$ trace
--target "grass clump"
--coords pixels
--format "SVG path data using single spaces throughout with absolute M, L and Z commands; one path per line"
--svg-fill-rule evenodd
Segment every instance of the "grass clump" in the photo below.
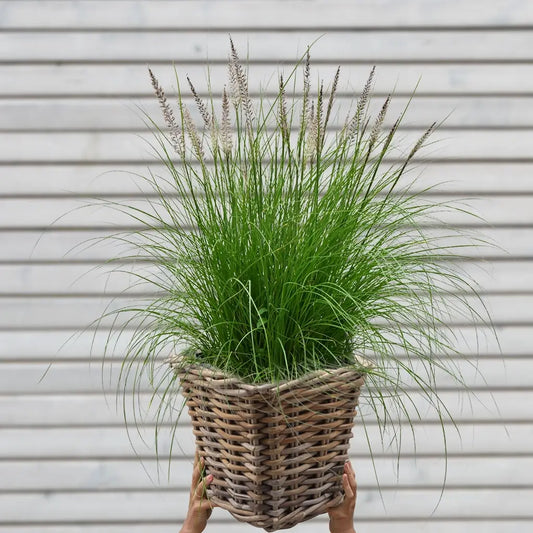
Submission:
M 145 208 L 123 207 L 145 229 L 120 238 L 135 246 L 134 259 L 149 260 L 157 269 L 157 275 L 138 277 L 159 293 L 151 301 L 119 310 L 132 314 L 125 325 L 136 324 L 122 376 L 153 371 L 159 358 L 188 346 L 186 361 L 199 361 L 255 384 L 296 378 L 312 370 L 352 366 L 368 374 L 370 404 L 378 411 L 385 397 L 414 386 L 441 413 L 443 408 L 436 393 L 438 372 L 445 372 L 461 383 L 460 371 L 450 354 L 455 352 L 450 315 L 480 319 L 470 300 L 475 288 L 452 265 L 464 246 L 426 232 L 427 223 L 453 207 L 433 202 L 411 186 L 416 182 L 406 172 L 436 127 L 432 125 L 405 153 L 398 150 L 396 139 L 405 109 L 389 129 L 384 126 L 391 98 L 387 98 L 375 118 L 369 115 L 374 69 L 341 128 L 332 129 L 339 70 L 330 86 L 311 91 L 309 51 L 286 80 L 281 76 L 275 98 L 260 97 L 257 103 L 249 96 L 247 75 L 231 42 L 228 88 L 222 90 L 220 110 L 210 89 L 208 100 L 202 99 L 189 79 L 188 88 L 204 127 L 196 128 L 177 75 L 178 105 L 173 109 L 153 72 L 149 74 L 167 126 L 157 129 L 154 148 L 166 167 L 168 176 L 147 176 L 154 193 Z M 296 96 L 296 75 L 303 71 L 303 90 Z M 404 398 L 395 403 L 401 412 L 408 410 Z M 372 368 L 362 364 L 357 355 L 364 355 L 372 364 Z

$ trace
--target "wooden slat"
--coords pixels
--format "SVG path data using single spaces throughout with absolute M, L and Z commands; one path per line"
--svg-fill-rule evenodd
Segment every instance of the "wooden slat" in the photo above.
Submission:
M 252 0 L 227 0 L 213 3 L 207 0 L 171 2 L 159 0 L 149 2 L 110 0 L 103 2 L 84 0 L 69 4 L 59 1 L 24 0 L 15 2 L 3 1 L 1 5 L 2 9 L 1 28 L 143 28 L 203 29 L 214 28 L 236 29 L 266 28 L 296 28 L 317 27 L 323 29 L 335 29 L 341 26 L 353 28 L 401 26 L 416 27 L 469 27 L 526 25 L 533 22 L 533 9 L 528 2 L 517 3 L 510 0 L 497 0 L 487 3 L 477 0 L 465 4 L 459 0 L 439 0 L 432 2 L 431 10 L 427 9 L 427 3 L 423 0 L 412 1 L 408 9 L 393 0 L 382 0 L 371 2 L 362 2 L 354 9 L 353 3 L 345 0 L 326 1 L 314 1 L 311 7 L 305 0 L 296 0 L 289 3 L 272 0 L 259 2 Z M 98 9 L 99 2 L 106 9 Z
M 148 143 L 154 141 L 150 134 L 144 135 L 144 140 L 132 134 L 126 133 L 93 132 L 89 133 L 29 133 L 0 133 L 0 162 L 23 162 L 42 161 L 47 163 L 68 162 L 100 162 L 111 161 L 120 168 L 121 162 L 139 161 L 149 163 L 158 161 Z M 444 159 L 475 160 L 482 159 L 488 162 L 495 159 L 526 160 L 530 163 L 529 147 L 533 141 L 532 131 L 512 130 L 500 131 L 496 136 L 494 132 L 483 130 L 473 130 L 458 132 L 437 131 L 431 136 L 432 144 L 426 147 L 419 155 L 427 159 Z M 405 157 L 424 132 L 423 130 L 400 133 L 397 143 L 400 150 L 398 158 L 405 152 Z
M 128 435 L 124 428 L 88 428 L 0 429 L 0 458 L 14 460 L 33 459 L 53 459 L 134 458 L 137 454 L 144 458 L 156 458 L 156 453 L 153 428 L 131 427 Z M 531 440 L 533 436 L 533 425 L 527 424 L 478 423 L 461 425 L 459 435 L 451 425 L 445 426 L 449 455 L 481 456 L 504 456 L 531 455 Z M 415 426 L 417 456 L 434 455 L 440 459 L 444 456 L 443 431 L 438 424 L 423 426 Z M 392 437 L 389 433 L 382 440 L 377 426 L 367 426 L 369 440 L 376 456 L 397 457 L 397 444 L 388 445 Z M 194 455 L 194 439 L 188 426 L 179 426 L 176 432 L 173 452 L 177 457 L 185 453 L 189 459 Z M 369 457 L 367 438 L 362 424 L 356 422 L 351 447 L 351 455 Z M 159 458 L 163 464 L 167 461 L 171 438 L 170 430 L 162 429 L 158 436 Z M 403 428 L 401 445 L 402 455 L 414 454 L 413 437 L 410 428 Z
M 380 65 L 376 72 L 375 92 L 387 95 L 393 88 L 396 94 L 411 95 L 418 83 L 417 95 L 435 94 L 450 96 L 468 94 L 498 95 L 502 94 L 529 95 L 533 90 L 533 64 L 476 64 Z M 152 90 L 145 65 L 0 65 L 0 97 L 51 96 L 71 95 L 78 96 L 152 96 Z M 250 70 L 250 91 L 255 93 L 270 81 L 270 88 L 275 90 L 271 77 L 278 72 L 277 65 L 251 65 Z M 370 60 L 366 65 L 354 65 L 344 70 L 345 79 L 350 81 L 353 88 L 350 93 L 361 91 L 373 64 Z M 207 92 L 205 67 L 195 64 L 189 65 L 175 64 L 180 76 L 190 75 L 198 91 Z M 171 63 L 154 66 L 154 71 L 163 87 L 171 94 L 176 81 Z M 213 92 L 221 92 L 223 86 L 227 84 L 227 66 L 215 65 L 210 69 Z M 326 80 L 332 80 L 337 66 L 332 65 L 320 65 L 320 77 Z M 286 74 L 291 70 L 285 67 Z
M 0 396 L 0 426 L 4 428 L 47 427 L 123 426 L 125 422 L 122 397 L 117 397 L 113 392 L 97 394 L 76 392 L 72 394 L 62 394 L 54 391 L 54 394 L 38 395 L 34 394 L 10 396 Z M 456 392 L 444 391 L 438 394 L 455 420 L 460 424 L 475 420 L 481 422 L 525 422 L 530 416 L 530 407 L 533 401 L 533 391 L 495 391 L 488 392 L 478 391 L 474 397 L 463 391 Z M 434 424 L 439 422 L 437 413 L 429 409 L 425 398 L 417 393 L 410 393 L 409 398 L 423 415 L 422 423 Z M 153 425 L 156 419 L 154 411 L 148 408 L 152 396 L 148 393 L 141 393 L 135 397 L 141 407 L 152 415 L 145 417 L 145 424 Z M 408 406 L 411 411 L 411 419 L 416 421 L 413 407 Z M 511 364 L 506 364 L 507 373 L 515 367 Z M 133 400 L 127 397 L 126 404 L 130 408 Z M 402 421 L 407 424 L 407 416 L 401 416 Z M 368 407 L 362 407 L 364 412 L 368 412 Z M 180 400 L 176 400 L 176 406 L 180 405 Z M 186 415 L 183 420 L 187 421 Z
M 21 229 L 32 229 L 37 228 L 50 231 L 65 227 L 78 229 L 95 227 L 108 229 L 112 233 L 114 228 L 147 229 L 120 206 L 128 206 L 153 212 L 146 200 L 133 198 L 111 199 L 115 206 L 102 200 L 80 198 L 7 198 L 1 200 L 0 221 L 0 230 Z M 436 204 L 450 204 L 451 208 L 442 207 L 434 209 L 434 218 L 427 217 L 423 220 L 426 225 L 442 227 L 442 223 L 459 226 L 478 227 L 480 237 L 489 224 L 495 226 L 529 226 L 533 225 L 532 197 L 528 195 L 499 197 L 495 196 L 466 199 L 460 197 L 445 195 L 433 196 L 427 194 L 424 200 Z M 446 235 L 453 236 L 458 232 L 455 228 L 449 227 Z M 181 207 L 178 198 L 175 202 L 176 214 Z M 169 222 L 171 217 L 167 215 L 162 219 Z M 26 212 L 23 218 L 19 216 L 21 212 Z M 485 247 L 484 253 L 491 253 Z M 160 216 L 165 215 L 161 209 Z
M 36 361 L 45 362 L 67 360 L 87 360 L 100 361 L 109 332 L 104 327 L 101 331 L 95 332 L 72 331 L 59 329 L 50 331 L 33 331 L 29 329 L 25 331 L 0 331 L 0 360 L 13 362 Z M 457 351 L 469 356 L 476 354 L 481 354 L 485 357 L 493 356 L 499 358 L 501 352 L 496 338 L 489 328 L 452 328 L 455 335 L 454 345 Z M 497 335 L 505 356 L 522 357 L 530 357 L 533 353 L 533 349 L 530 343 L 533 333 L 533 324 L 521 327 L 496 327 Z M 111 347 L 116 358 L 120 358 L 125 351 L 131 333 L 126 332 L 117 340 L 113 335 Z
M 0 264 L 0 295 L 30 295 L 47 294 L 66 295 L 74 293 L 93 294 L 107 293 L 116 294 L 127 290 L 133 294 L 159 292 L 157 286 L 145 283 L 138 285 L 139 279 L 132 273 L 135 272 L 154 281 L 167 279 L 163 273 L 154 265 L 135 266 L 131 264 L 119 265 L 102 265 L 95 267 L 82 264 L 50 265 L 30 264 L 25 266 Z M 515 261 L 511 259 L 495 262 L 468 262 L 455 266 L 457 271 L 475 281 L 480 291 L 485 293 L 508 292 L 522 292 L 533 285 L 533 261 Z
M 138 492 L 125 494 L 119 493 L 98 494 L 54 493 L 47 495 L 22 494 L 12 495 L 0 495 L 0 512 L 5 522 L 28 522 L 24 510 L 31 508 L 31 522 L 49 522 L 94 521 L 103 522 L 120 520 L 126 515 L 131 521 L 170 520 L 181 521 L 185 518 L 188 502 L 188 494 L 184 492 L 166 492 L 160 493 Z M 506 490 L 480 489 L 476 491 L 466 490 L 457 490 L 445 492 L 434 516 L 440 518 L 474 517 L 485 518 L 487 508 L 497 509 L 496 516 L 507 517 L 531 517 L 527 504 L 533 496 L 533 489 L 524 489 L 513 491 L 511 498 Z M 440 489 L 434 489 L 430 491 L 412 489 L 403 491 L 392 491 L 382 494 L 390 518 L 406 518 L 421 515 L 429 515 L 439 499 Z M 366 492 L 366 498 L 359 506 L 358 515 L 361 519 L 370 518 L 381 518 L 383 514 L 383 503 L 377 490 Z M 214 509 L 213 518 L 226 518 L 227 514 L 218 509 Z
M 1 365 L 2 372 L 0 376 L 0 389 L 4 394 L 37 393 L 49 393 L 88 392 L 99 393 L 104 389 L 108 391 L 113 395 L 118 387 L 117 383 L 121 369 L 120 362 L 106 363 L 102 370 L 102 365 L 98 362 L 92 364 L 66 363 L 54 363 L 50 360 L 51 366 L 40 363 L 27 363 L 23 364 L 7 363 Z M 151 389 L 147 375 L 139 379 L 138 385 L 146 391 Z M 161 374 L 163 378 L 168 366 L 161 362 Z
M 64 493 L 0 495 L 0 512 L 5 522 L 24 522 L 28 520 L 23 510 L 31 508 L 31 521 L 44 522 L 99 521 L 97 522 L 120 521 L 124 515 L 131 521 L 174 520 L 178 523 L 184 519 L 188 503 L 188 493 L 183 491 L 158 493 L 148 492 L 89 494 Z M 486 518 L 487 508 L 495 510 L 491 516 L 531 518 L 528 504 L 533 496 L 533 489 L 522 489 L 514 491 L 510 494 L 507 489 L 479 489 L 475 491 L 469 490 L 452 490 L 445 492 L 433 517 L 448 518 L 469 517 Z M 383 497 L 389 517 L 398 519 L 430 514 L 440 498 L 440 488 L 430 490 L 416 489 L 384 491 Z M 366 498 L 359 504 L 358 515 L 361 519 L 375 518 L 379 519 L 383 517 L 383 502 L 377 489 L 366 491 Z M 214 509 L 213 518 L 227 518 L 227 514 L 218 509 Z
M 397 61 L 438 61 L 528 60 L 532 59 L 533 36 L 530 31 L 454 31 L 446 32 L 424 31 L 417 32 L 407 31 L 368 32 L 340 31 L 324 35 L 321 30 L 282 33 L 274 31 L 256 33 L 234 34 L 233 41 L 242 58 L 248 56 L 252 62 L 263 61 L 295 61 L 305 53 L 306 47 L 322 35 L 320 41 L 311 48 L 312 58 L 316 61 L 338 63 Z M 227 32 L 150 32 L 146 31 L 131 33 L 117 32 L 63 33 L 27 32 L 0 34 L 0 61 L 6 63 L 54 61 L 129 61 L 143 64 L 148 61 L 226 62 L 230 49 Z
M 21 264 L 35 262 L 89 262 L 87 270 L 112 258 L 116 258 L 127 253 L 108 237 L 114 233 L 113 229 L 98 231 L 88 227 L 84 229 L 67 231 L 68 227 L 50 226 L 39 231 L 28 228 L 23 231 L 4 230 L 0 232 L 1 245 L 0 250 L 0 263 L 16 263 Z M 498 260 L 516 258 L 533 259 L 533 229 L 529 227 L 514 227 L 510 228 L 500 227 L 473 228 L 476 235 L 485 239 L 494 245 L 464 248 L 461 253 L 466 257 L 479 258 L 497 258 Z M 450 231 L 427 228 L 427 236 L 443 238 Z M 450 244 L 454 242 L 442 240 Z
M 177 459 L 172 465 L 168 476 L 168 464 L 164 461 L 145 460 L 142 464 L 134 458 L 130 461 L 102 460 L 74 461 L 0 461 L 0 476 L 3 481 L 0 493 L 16 491 L 80 491 L 87 492 L 131 490 L 170 489 L 186 490 L 190 486 L 192 466 L 190 460 Z M 376 488 L 376 473 L 382 488 L 441 488 L 446 468 L 446 481 L 449 492 L 465 486 L 470 487 L 530 487 L 530 473 L 533 469 L 533 457 L 520 458 L 510 465 L 499 458 L 487 457 L 474 458 L 450 457 L 447 464 L 434 458 L 404 458 L 397 476 L 389 459 L 377 458 L 373 464 L 370 458 L 354 458 L 359 491 L 363 494 Z
M 99 130 L 127 129 L 145 131 L 145 126 L 139 106 L 160 124 L 160 111 L 155 97 L 148 96 L 141 98 L 107 98 L 91 99 L 77 98 L 59 99 L 43 97 L 23 98 L 9 98 L 0 100 L 0 130 L 45 130 L 50 131 L 94 129 Z M 436 121 L 445 119 L 442 128 L 497 128 L 530 127 L 533 123 L 533 110 L 530 97 L 494 97 L 446 96 L 436 97 L 415 95 L 404 121 L 404 126 L 423 128 Z M 336 99 L 335 107 L 338 111 L 339 119 L 333 116 L 330 123 L 334 126 L 342 126 L 342 120 L 349 112 L 354 100 L 345 92 Z M 392 99 L 384 125 L 391 126 L 408 101 L 405 96 L 397 96 Z M 383 97 L 375 97 L 370 103 L 370 112 L 374 117 L 383 103 Z M 192 100 L 185 94 L 185 100 L 189 105 L 193 120 L 200 125 L 200 119 Z M 215 109 L 220 115 L 220 98 L 214 98 Z M 264 102 L 271 102 L 273 97 L 267 97 Z M 346 66 L 344 70 L 349 72 L 352 67 Z M 358 97 L 354 91 L 353 99 Z M 31 116 L 31 120 L 24 119 Z
M 168 170 L 155 162 L 149 162 L 143 166 L 121 161 L 120 165 L 87 164 L 63 165 L 43 165 L 29 163 L 12 165 L 7 164 L 2 166 L 2 174 L 5 178 L 0 184 L 0 196 L 44 196 L 55 195 L 59 196 L 80 195 L 99 197 L 110 194 L 133 195 L 153 193 L 153 189 L 137 175 L 148 176 L 148 166 L 156 176 L 168 177 Z M 428 162 L 413 166 L 406 176 L 404 183 L 416 179 L 416 183 L 412 185 L 412 190 L 421 191 L 431 186 L 436 187 L 435 191 L 451 194 L 464 195 L 502 194 L 533 193 L 533 164 L 511 162 L 495 163 L 476 162 L 446 163 Z M 172 188 L 159 179 L 162 189 L 170 192 Z
M 4 394 L 90 392 L 99 393 L 103 388 L 112 393 L 116 391 L 121 367 L 119 362 L 90 365 L 86 363 L 55 362 L 51 361 L 51 368 L 45 363 L 4 363 L 0 365 L 0 389 Z M 504 359 L 492 358 L 479 360 L 453 361 L 456 372 L 460 372 L 464 381 L 468 387 L 490 390 L 494 389 L 527 388 L 531 387 L 530 377 L 533 372 L 533 358 Z M 449 375 L 437 368 L 434 372 L 439 388 L 463 389 L 461 385 Z M 132 379 L 144 391 L 152 390 L 146 375 L 136 378 L 136 372 L 141 369 L 135 364 L 130 371 L 130 381 L 127 385 L 129 391 L 133 386 Z M 166 364 L 162 360 L 157 369 L 155 382 L 161 381 L 161 391 L 168 380 L 165 375 L 170 372 Z M 408 377 L 404 375 L 405 382 L 415 384 Z M 421 369 L 422 375 L 425 376 L 425 372 Z
M 145 292 L 153 292 L 155 287 L 135 285 L 138 280 L 133 275 L 126 273 L 131 267 L 127 265 L 112 268 L 104 266 L 95 269 L 86 265 L 39 265 L 22 267 L 18 265 L 0 265 L 0 294 L 33 294 L 46 293 L 67 294 L 73 292 L 94 294 L 101 293 L 113 293 L 122 292 L 128 289 L 134 293 Z M 157 268 L 148 265 L 142 268 L 143 274 L 151 277 L 155 280 L 161 278 Z M 111 272 L 118 267 L 121 272 Z M 525 269 L 526 276 L 530 270 Z
M 28 328 L 70 328 L 78 330 L 88 327 L 106 312 L 112 311 L 132 304 L 132 300 L 124 298 L 119 299 L 74 297 L 26 297 L 22 298 L 10 297 L 5 297 L 0 299 L 0 305 L 5 309 L 9 309 L 9 313 L 0 315 L 0 330 Z M 528 324 L 533 321 L 533 293 L 508 295 L 492 295 L 483 297 L 483 302 L 490 311 L 493 322 L 499 325 L 513 325 Z M 446 322 L 452 325 L 457 325 L 481 323 L 480 319 L 466 319 L 451 309 L 451 316 Z M 479 313 L 484 314 L 484 310 L 477 298 L 473 298 L 468 302 Z M 114 317 L 109 316 L 101 320 L 100 326 L 106 328 L 113 322 Z M 123 314 L 116 322 L 117 328 L 126 321 L 127 316 Z M 136 303 L 140 304 L 137 298 Z
M 117 255 L 117 245 L 105 237 L 117 233 L 112 230 L 107 232 L 95 231 L 88 228 L 80 231 L 35 230 L 21 231 L 2 231 L 0 235 L 3 244 L 0 248 L 0 261 L 5 262 L 50 261 L 56 262 L 67 261 L 88 261 L 94 263 L 104 262 L 110 258 Z M 95 239 L 99 242 L 95 245 Z M 92 242 L 95 246 L 89 246 Z

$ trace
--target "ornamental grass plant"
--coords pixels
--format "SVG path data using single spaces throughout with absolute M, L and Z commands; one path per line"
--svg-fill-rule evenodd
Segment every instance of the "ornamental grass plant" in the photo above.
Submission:
M 172 105 L 152 70 L 149 75 L 163 114 L 164 127 L 147 116 L 148 122 L 155 130 L 153 148 L 165 168 L 165 174 L 143 176 L 153 191 L 142 206 L 115 205 L 144 229 L 115 237 L 131 251 L 118 259 L 151 264 L 150 272 L 137 271 L 138 281 L 156 295 L 110 313 L 127 318 L 113 331 L 135 328 L 121 369 L 121 383 L 139 387 L 145 374 L 150 378 L 162 414 L 179 384 L 172 371 L 160 373 L 163 358 L 180 353 L 180 365 L 201 364 L 251 384 L 282 383 L 321 369 L 353 368 L 366 376 L 366 400 L 381 429 L 401 419 L 422 416 L 415 397 L 424 397 L 443 422 L 449 414 L 438 393 L 438 376 L 448 375 L 462 387 L 461 364 L 450 317 L 486 322 L 474 285 L 458 268 L 457 261 L 471 243 L 450 226 L 445 234 L 427 231 L 449 212 L 465 208 L 433 200 L 430 188 L 419 189 L 411 166 L 437 126 L 433 124 L 409 147 L 397 142 L 407 108 L 386 128 L 391 96 L 387 97 L 376 116 L 370 114 L 374 68 L 346 117 L 337 118 L 338 69 L 329 86 L 312 83 L 309 50 L 287 77 L 279 77 L 274 97 L 262 92 L 255 100 L 248 91 L 248 74 L 231 41 L 228 85 L 215 95 L 210 85 L 207 96 L 199 94 L 191 80 L 176 75 L 177 105 Z M 298 91 L 296 80 L 300 74 L 304 84 Z M 194 110 L 187 105 L 187 98 L 194 100 Z M 200 116 L 201 127 L 192 119 Z

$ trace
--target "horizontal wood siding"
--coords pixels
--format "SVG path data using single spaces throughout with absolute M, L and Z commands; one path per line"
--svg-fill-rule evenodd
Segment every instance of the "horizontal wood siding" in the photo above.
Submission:
M 438 417 L 427 412 L 420 394 L 414 393 L 412 410 L 422 409 L 422 420 L 415 422 L 417 453 L 409 429 L 403 432 L 401 467 L 396 471 L 396 442 L 381 441 L 376 423 L 366 416 L 366 432 L 357 424 L 351 451 L 360 487 L 356 516 L 358 533 L 530 532 L 533 527 L 533 411 L 533 4 L 526 0 L 434 0 L 314 1 L 292 0 L 80 0 L 74 1 L 0 0 L 0 533 L 169 533 L 178 531 L 185 514 L 194 443 L 185 418 L 176 432 L 181 445 L 168 472 L 172 421 L 163 426 L 156 455 L 149 383 L 140 383 L 141 427 L 126 432 L 123 417 L 134 413 L 130 395 L 116 399 L 120 357 L 130 331 L 118 341 L 115 354 L 103 359 L 108 320 L 98 332 L 90 324 L 107 307 L 125 304 L 131 264 L 125 262 L 119 274 L 104 263 L 118 251 L 109 241 L 88 247 L 80 243 L 135 226 L 124 216 L 90 203 L 99 196 L 141 205 L 149 190 L 123 171 L 164 173 L 147 144 L 150 135 L 139 108 L 160 120 L 145 66 L 151 65 L 165 88 L 174 87 L 172 63 L 182 75 L 189 74 L 200 92 L 205 93 L 207 59 L 215 92 L 226 83 L 229 32 L 243 56 L 250 54 L 250 91 L 256 96 L 273 72 L 288 70 L 310 42 L 324 34 L 313 48 L 313 73 L 329 80 L 340 63 L 343 77 L 338 98 L 341 116 L 359 92 L 373 64 L 377 66 L 375 107 L 394 89 L 390 118 L 404 107 L 418 84 L 417 91 L 399 135 L 411 143 L 434 121 L 447 117 L 413 172 L 422 172 L 417 188 L 443 182 L 433 197 L 443 201 L 464 200 L 483 220 L 457 213 L 444 220 L 467 230 L 475 230 L 496 246 L 467 249 L 460 267 L 477 281 L 499 336 L 499 346 L 486 324 L 474 324 L 457 314 L 450 317 L 463 358 L 455 358 L 476 398 L 469 398 L 445 374 L 439 377 L 439 390 L 456 421 L 458 432 L 449 424 L 446 462 Z M 223 533 L 250 530 L 216 509 L 207 528 Z M 327 519 L 321 517 L 293 529 L 297 532 L 327 532 Z M 444 235 L 443 224 L 428 223 L 431 234 Z M 141 286 L 130 295 L 148 295 Z M 365 439 L 373 443 L 373 462 Z

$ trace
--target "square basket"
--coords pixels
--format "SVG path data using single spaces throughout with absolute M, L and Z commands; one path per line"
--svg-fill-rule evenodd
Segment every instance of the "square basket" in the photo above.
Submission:
M 254 385 L 199 364 L 184 365 L 174 362 L 173 366 L 181 382 L 181 391 L 186 399 L 199 455 L 205 459 L 206 473 L 215 477 L 207 491 L 207 497 L 220 507 L 227 510 L 238 520 L 269 531 L 287 528 L 325 512 L 328 508 L 339 504 L 343 500 L 342 481 L 343 468 L 347 457 L 360 391 L 364 381 L 364 374 L 345 368 L 310 373 L 301 378 L 276 384 Z

